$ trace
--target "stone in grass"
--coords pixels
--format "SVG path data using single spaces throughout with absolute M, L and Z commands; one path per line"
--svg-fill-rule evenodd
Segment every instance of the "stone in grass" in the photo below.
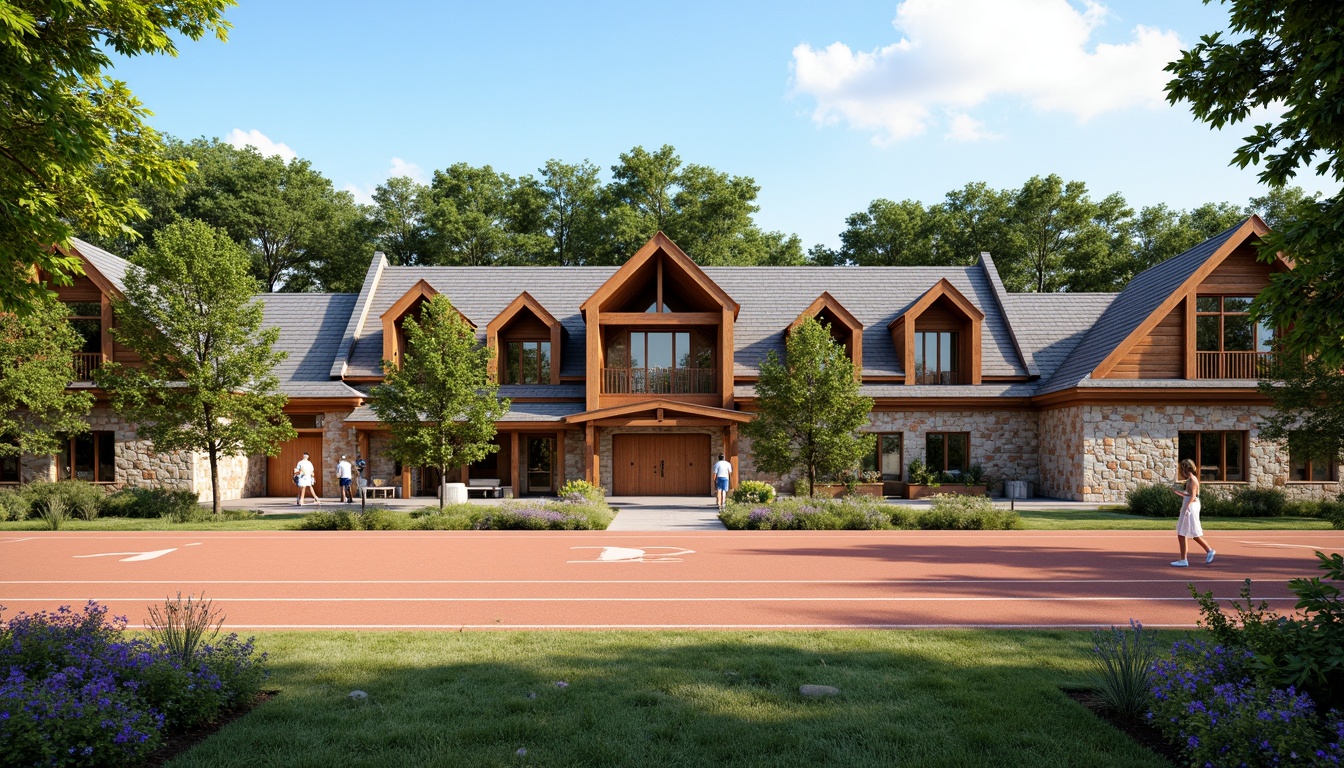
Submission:
M 799 694 L 806 698 L 822 698 L 839 696 L 841 693 L 840 689 L 835 687 L 822 685 L 802 685 L 799 689 Z
M 354 690 L 347 696 L 352 700 L 356 702 L 363 702 L 367 700 L 368 694 L 361 690 Z

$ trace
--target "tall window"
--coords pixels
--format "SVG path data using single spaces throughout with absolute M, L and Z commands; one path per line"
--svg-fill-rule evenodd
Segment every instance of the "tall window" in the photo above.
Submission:
M 902 433 L 876 435 L 875 448 L 873 453 L 864 457 L 861 468 L 864 472 L 877 471 L 881 473 L 881 479 L 885 481 L 900 481 L 902 477 Z
M 931 332 L 917 332 L 914 336 L 915 384 L 958 384 L 958 333 L 945 331 Z
M 1249 313 L 1253 296 L 1198 296 L 1196 300 L 1196 347 L 1198 351 L 1224 352 L 1229 351 L 1248 351 L 1269 352 L 1273 337 L 1272 329 L 1264 322 L 1258 325 L 1253 324 Z
M 1308 482 L 1334 482 L 1338 480 L 1338 461 L 1329 457 L 1304 455 L 1290 450 L 1290 480 Z
M 1216 431 L 1186 432 L 1178 432 L 1178 461 L 1189 459 L 1195 462 L 1202 480 L 1238 482 L 1246 480 L 1246 459 L 1247 433 L 1240 431 Z
M 551 347 L 549 341 L 511 341 L 506 343 L 505 384 L 551 384 Z
M 707 336 L 699 332 L 624 331 L 613 335 L 608 344 L 603 391 L 608 393 L 713 394 L 717 387 L 713 358 L 713 347 Z
M 76 479 L 99 483 L 110 483 L 115 481 L 114 433 L 110 431 L 87 432 L 71 437 L 62 443 L 58 474 L 61 479 Z
M 962 432 L 937 432 L 926 434 L 926 464 L 931 471 L 962 472 L 968 470 L 969 434 Z
M 69 323 L 82 340 L 82 345 L 74 356 L 75 380 L 86 381 L 91 379 L 92 372 L 96 370 L 102 359 L 102 329 L 101 304 L 97 302 L 74 302 L 66 305 L 69 311 Z

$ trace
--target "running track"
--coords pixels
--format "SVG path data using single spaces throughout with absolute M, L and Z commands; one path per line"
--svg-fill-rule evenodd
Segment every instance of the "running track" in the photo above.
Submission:
M 1189 569 L 1170 568 L 1176 538 L 1171 533 L 1115 531 L 1014 532 L 757 532 L 624 533 L 610 532 L 273 532 L 17 533 L 0 536 L 0 602 L 7 616 L 95 599 L 140 627 L 147 607 L 174 593 L 204 593 L 226 612 L 229 629 L 656 628 L 1069 627 L 1125 625 L 1132 617 L 1150 626 L 1193 626 L 1199 615 L 1186 583 L 1228 599 L 1236 596 L 1244 577 L 1255 579 L 1254 595 L 1285 614 L 1294 606 L 1284 584 L 1289 578 L 1319 575 L 1313 550 L 1344 551 L 1344 531 L 1213 532 L 1209 537 L 1220 554 L 1211 567 L 1194 555 Z

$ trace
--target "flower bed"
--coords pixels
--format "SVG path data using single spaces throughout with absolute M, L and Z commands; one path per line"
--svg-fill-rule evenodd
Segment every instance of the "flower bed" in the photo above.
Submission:
M 1016 512 L 995 509 L 986 497 L 938 497 L 932 510 L 889 504 L 867 497 L 847 497 L 839 500 L 794 498 L 779 499 L 769 504 L 730 504 L 719 517 L 730 530 L 880 530 L 893 529 L 958 530 L 1009 529 L 1016 527 L 1018 519 Z
M 987 496 L 987 486 L 983 485 L 946 484 L 924 485 L 910 483 L 906 485 L 906 498 L 913 500 L 941 495 Z
M 124 638 L 125 618 L 107 618 L 107 609 L 90 601 L 79 614 L 64 606 L 54 613 L 20 614 L 0 626 L 0 727 L 0 765 L 105 766 L 137 765 L 160 745 L 164 737 L 211 722 L 221 715 L 253 703 L 265 674 L 265 653 L 255 657 L 252 640 L 242 641 L 232 633 L 216 643 L 199 646 L 185 660 L 150 640 Z

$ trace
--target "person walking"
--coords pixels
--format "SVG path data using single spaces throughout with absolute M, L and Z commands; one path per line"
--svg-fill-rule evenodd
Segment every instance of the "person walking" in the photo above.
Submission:
M 315 478 L 315 469 L 309 458 L 309 454 L 304 452 L 300 461 L 296 465 L 294 469 L 295 482 L 298 487 L 298 497 L 295 504 L 302 507 L 305 494 L 310 493 L 316 505 L 321 506 L 320 499 L 317 495 L 314 488 Z
M 733 471 L 732 465 L 725 460 L 725 456 L 721 452 L 718 456 L 718 461 L 713 465 L 712 472 L 715 482 L 715 486 L 718 510 L 723 511 L 726 503 L 726 494 L 729 488 L 730 478 Z
M 341 503 L 353 503 L 352 482 L 352 466 L 348 460 L 346 455 L 341 455 L 335 469 L 337 478 L 339 482 L 341 494 Z
M 1185 483 L 1185 491 L 1172 490 L 1183 499 L 1176 530 L 1178 539 L 1180 559 L 1170 564 L 1175 567 L 1187 567 L 1188 538 L 1193 538 L 1206 552 L 1205 564 L 1213 563 L 1216 553 L 1203 538 L 1203 532 L 1200 520 L 1200 509 L 1201 505 L 1199 497 L 1200 482 L 1194 460 L 1187 459 L 1180 462 L 1178 466 L 1178 475 Z

